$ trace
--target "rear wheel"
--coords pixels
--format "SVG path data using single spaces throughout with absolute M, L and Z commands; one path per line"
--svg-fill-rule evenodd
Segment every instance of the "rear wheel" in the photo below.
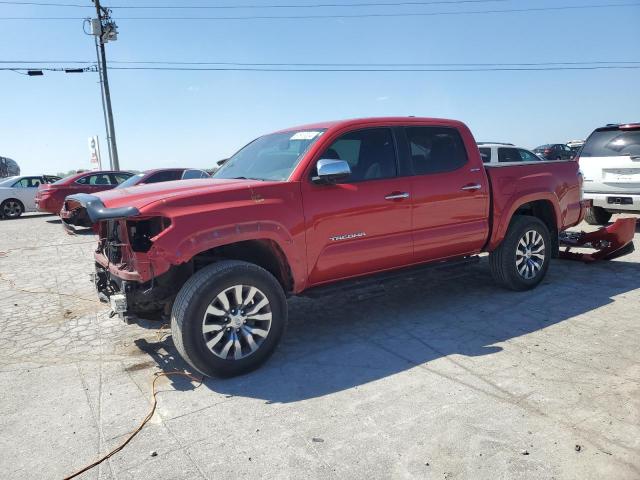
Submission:
M 282 287 L 272 275 L 261 267 L 243 261 L 220 261 L 199 271 L 187 281 L 178 294 L 172 310 L 172 336 L 177 349 L 190 366 L 204 375 L 228 377 L 248 372 L 260 366 L 274 351 L 285 329 L 287 321 L 287 305 Z
M 612 217 L 612 213 L 608 212 L 604 209 L 600 207 L 592 207 L 587 210 L 585 217 L 585 221 L 591 225 L 606 225 Z
M 535 217 L 522 215 L 514 218 L 511 223 L 505 237 L 499 247 L 490 253 L 489 260 L 492 276 L 497 283 L 506 288 L 519 291 L 530 289 L 538 285 L 544 277 L 548 269 L 552 246 L 548 229 L 542 221 Z
M 20 201 L 16 199 L 6 199 L 0 206 L 0 211 L 2 215 L 6 218 L 11 219 L 20 217 L 24 211 L 24 207 Z

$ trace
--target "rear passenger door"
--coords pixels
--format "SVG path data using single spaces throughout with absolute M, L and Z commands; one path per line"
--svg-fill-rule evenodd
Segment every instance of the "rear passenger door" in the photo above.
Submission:
M 398 168 L 395 142 L 391 129 L 380 127 L 352 131 L 338 136 L 313 162 L 313 170 L 302 186 L 303 203 L 306 226 L 307 257 L 310 286 L 335 280 L 398 267 L 412 263 L 410 178 L 398 178 Z M 333 185 L 316 185 L 310 179 L 316 175 L 315 165 L 319 159 L 345 160 L 351 167 L 351 176 L 343 182 Z
M 427 126 L 404 127 L 406 150 L 413 175 L 411 178 L 414 259 L 417 263 L 479 252 L 488 238 L 489 191 L 488 182 L 481 165 L 470 164 L 467 150 L 458 129 L 449 127 Z

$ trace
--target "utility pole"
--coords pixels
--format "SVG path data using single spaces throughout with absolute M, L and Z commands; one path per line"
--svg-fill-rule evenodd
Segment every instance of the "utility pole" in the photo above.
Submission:
M 117 40 L 117 26 L 110 18 L 110 11 L 100 5 L 100 0 L 93 0 L 96 8 L 97 18 L 91 21 L 92 33 L 96 38 L 98 61 L 98 68 L 100 73 L 103 107 L 107 130 L 107 141 L 109 149 L 111 167 L 114 171 L 120 169 L 116 143 L 115 132 L 108 79 L 105 46 L 105 42 Z

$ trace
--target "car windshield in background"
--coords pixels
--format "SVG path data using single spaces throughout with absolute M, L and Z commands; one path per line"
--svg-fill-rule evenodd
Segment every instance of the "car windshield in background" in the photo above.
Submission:
M 602 130 L 596 131 L 590 136 L 582 149 L 579 157 L 606 157 L 632 155 L 640 155 L 640 130 L 616 130 Z
M 260 137 L 247 145 L 230 158 L 212 177 L 219 179 L 244 178 L 248 179 L 286 181 L 307 150 L 326 130 L 300 130 L 272 134 Z
M 140 173 L 130 177 L 126 180 L 119 184 L 116 188 L 125 188 L 136 185 L 145 174 L 146 173 Z

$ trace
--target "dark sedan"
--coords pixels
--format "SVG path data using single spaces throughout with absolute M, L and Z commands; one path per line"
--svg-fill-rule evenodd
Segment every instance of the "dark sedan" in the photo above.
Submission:
M 567 160 L 571 159 L 575 156 L 575 152 L 571 148 L 565 144 L 547 144 L 536 147 L 533 152 L 547 160 Z

